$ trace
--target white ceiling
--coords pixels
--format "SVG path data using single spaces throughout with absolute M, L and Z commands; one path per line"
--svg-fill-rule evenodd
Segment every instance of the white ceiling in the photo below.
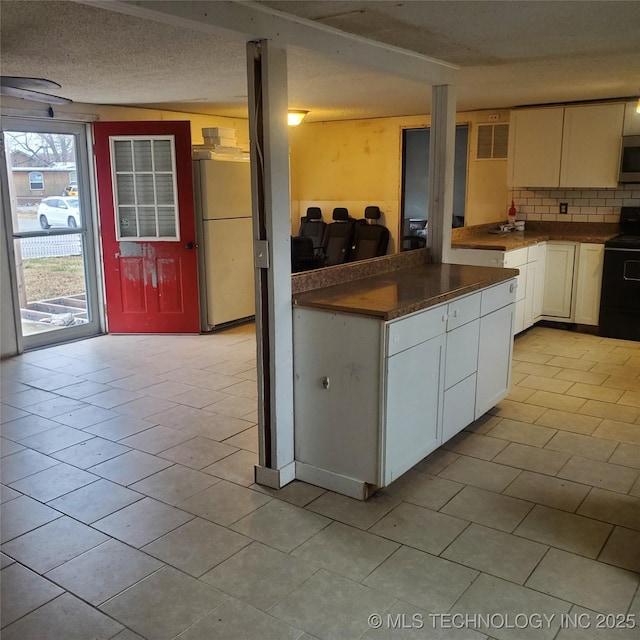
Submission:
M 640 92 L 640 6 L 637 0 L 625 1 L 404 1 L 290 1 L 268 0 L 259 3 L 263 9 L 285 12 L 327 26 L 460 65 L 457 78 L 459 111 L 548 103 L 638 96 Z M 30 2 L 19 0 L 2 0 L 1 29 L 2 74 L 44 77 L 61 83 L 59 94 L 81 103 L 153 106 L 191 112 L 246 117 L 245 35 L 226 30 L 204 31 L 166 24 L 65 0 Z M 354 65 L 298 47 L 289 48 L 289 106 L 310 109 L 309 121 L 420 114 L 430 111 L 430 87 L 422 83 Z M 215 14 L 216 2 L 206 3 Z

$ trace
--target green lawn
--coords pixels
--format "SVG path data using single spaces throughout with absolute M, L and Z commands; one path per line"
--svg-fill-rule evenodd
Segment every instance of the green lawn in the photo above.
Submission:
M 24 281 L 28 302 L 58 297 L 62 295 L 71 295 L 83 293 L 85 289 L 83 262 L 82 256 L 70 256 L 68 257 L 42 258 L 24 259 L 23 264 Z

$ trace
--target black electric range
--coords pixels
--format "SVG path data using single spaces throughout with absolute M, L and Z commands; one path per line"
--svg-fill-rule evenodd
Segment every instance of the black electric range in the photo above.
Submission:
M 600 308 L 599 327 L 599 335 L 623 339 L 640 341 L 640 207 L 621 207 L 620 234 L 605 243 L 605 249 Z

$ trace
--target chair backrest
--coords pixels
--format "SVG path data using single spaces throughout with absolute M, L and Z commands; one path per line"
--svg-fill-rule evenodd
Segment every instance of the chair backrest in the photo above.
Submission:
M 390 236 L 389 230 L 385 226 L 377 224 L 365 224 L 356 225 L 354 235 L 354 239 L 349 258 L 349 262 L 365 259 L 382 256 L 386 254 Z M 380 208 L 376 206 L 367 206 L 365 209 L 365 220 L 379 220 L 381 216 Z
M 426 238 L 419 236 L 411 235 L 407 235 L 403 237 L 402 248 L 403 251 L 423 248 L 426 247 Z
M 293 273 L 314 268 L 317 266 L 317 260 L 314 254 L 314 249 L 312 239 L 307 236 L 301 236 L 295 237 L 291 236 L 291 269 Z
M 302 217 L 300 228 L 298 235 L 300 237 L 305 236 L 311 238 L 313 243 L 314 249 L 320 249 L 323 244 L 323 238 L 327 224 L 322 219 L 322 212 L 320 207 L 308 207 L 306 216 Z
M 336 207 L 333 211 L 333 223 L 327 225 L 324 236 L 323 245 L 327 266 L 341 264 L 347 261 L 353 240 L 354 228 L 356 225 L 356 221 L 350 217 L 347 209 L 343 207 Z

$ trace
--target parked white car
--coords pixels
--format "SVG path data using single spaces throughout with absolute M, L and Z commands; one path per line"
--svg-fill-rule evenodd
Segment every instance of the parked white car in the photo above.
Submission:
M 66 226 L 72 228 L 76 228 L 80 226 L 79 201 L 77 197 L 47 197 L 42 200 L 38 209 L 38 219 L 40 226 L 44 229 L 48 229 L 52 226 Z

